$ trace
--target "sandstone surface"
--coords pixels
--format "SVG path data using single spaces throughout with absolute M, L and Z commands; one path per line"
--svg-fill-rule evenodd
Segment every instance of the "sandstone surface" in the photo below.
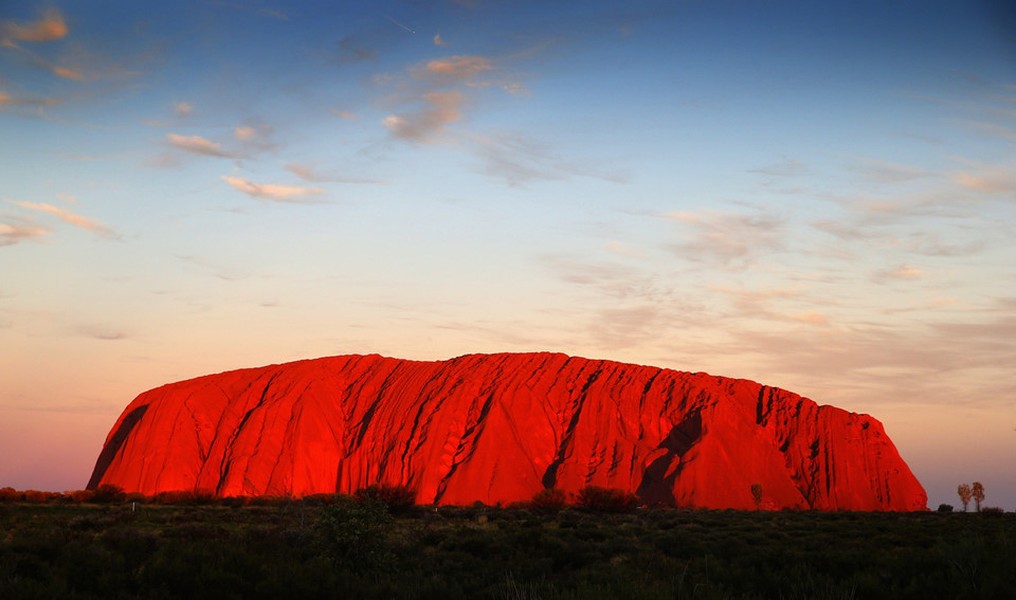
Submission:
M 125 410 L 106 439 L 88 487 L 109 483 L 149 495 L 167 491 L 207 491 L 219 496 L 292 495 L 354 491 L 375 483 L 410 485 L 419 503 L 468 505 L 476 501 L 492 504 L 527 500 L 549 486 L 573 493 L 589 484 L 635 492 L 645 503 L 708 508 L 755 509 L 750 485 L 763 484 L 763 507 L 833 510 L 925 510 L 927 495 L 875 418 L 816 403 L 791 392 L 749 381 L 549 353 L 472 355 L 432 363 L 353 354 L 233 371 L 166 385 L 141 394 Z

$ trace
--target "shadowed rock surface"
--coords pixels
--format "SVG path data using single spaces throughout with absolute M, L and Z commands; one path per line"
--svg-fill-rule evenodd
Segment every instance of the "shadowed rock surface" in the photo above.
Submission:
M 525 501 L 547 486 L 573 493 L 590 484 L 636 492 L 646 503 L 692 507 L 754 509 L 750 487 L 755 481 L 764 485 L 763 507 L 835 510 L 924 510 L 927 495 L 875 418 L 815 403 L 794 393 L 749 381 L 548 353 L 474 355 L 430 363 L 356 354 L 233 371 L 166 385 L 141 394 L 125 410 L 109 434 L 88 486 L 107 484 L 146 494 L 180 490 L 209 491 L 219 496 L 348 493 L 375 483 L 411 485 L 419 503 L 459 504 Z

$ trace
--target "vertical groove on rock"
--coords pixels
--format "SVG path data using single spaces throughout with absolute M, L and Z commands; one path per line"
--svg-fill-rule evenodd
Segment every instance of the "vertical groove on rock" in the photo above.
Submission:
M 237 439 L 244 431 L 247 422 L 258 408 L 262 406 L 266 400 L 267 395 L 272 383 L 281 373 L 281 371 L 273 374 L 262 388 L 260 396 L 255 406 L 247 410 L 227 441 L 224 449 L 222 461 L 220 464 L 220 474 L 219 481 L 216 487 L 216 493 L 221 495 L 223 489 L 227 481 L 232 466 L 233 452 L 233 448 Z
M 592 374 L 587 379 L 574 403 L 574 409 L 570 420 L 561 439 L 555 458 L 548 467 L 541 481 L 545 488 L 553 488 L 557 481 L 557 471 L 568 455 L 572 439 L 580 419 L 585 402 L 588 389 L 596 380 L 600 373 L 600 368 L 597 364 Z

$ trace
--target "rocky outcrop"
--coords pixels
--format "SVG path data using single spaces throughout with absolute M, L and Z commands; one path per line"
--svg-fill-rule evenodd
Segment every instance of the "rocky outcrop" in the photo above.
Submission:
M 763 484 L 763 507 L 835 510 L 923 510 L 927 495 L 875 418 L 815 403 L 790 392 L 748 381 L 548 353 L 469 355 L 446 361 L 424 362 L 358 355 L 324 358 L 229 372 L 166 385 L 142 394 L 129 405 L 113 427 L 100 454 L 89 487 L 107 483 L 145 494 L 182 490 L 207 491 L 220 496 L 289 495 L 354 491 L 376 482 L 412 486 L 420 503 L 469 504 L 478 501 L 490 504 L 527 500 L 543 488 L 553 487 L 573 493 L 589 484 L 632 491 L 650 504 L 716 508 L 754 508 L 750 485 Z

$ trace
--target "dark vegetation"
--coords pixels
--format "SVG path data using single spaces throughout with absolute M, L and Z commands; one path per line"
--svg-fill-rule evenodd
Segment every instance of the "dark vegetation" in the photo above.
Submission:
M 788 511 L 715 511 L 636 508 L 632 496 L 594 487 L 573 498 L 556 491 L 543 491 L 530 502 L 505 508 L 412 506 L 404 489 L 373 486 L 353 496 L 319 495 L 302 498 L 217 498 L 188 491 L 142 499 L 109 486 L 89 492 L 58 494 L 0 489 L 0 598 L 257 598 L 262 597 L 568 599 L 626 598 L 673 599 L 758 598 L 817 599 L 884 598 L 1016 598 L 1016 514 L 984 509 L 979 513 L 946 512 L 886 513 Z

